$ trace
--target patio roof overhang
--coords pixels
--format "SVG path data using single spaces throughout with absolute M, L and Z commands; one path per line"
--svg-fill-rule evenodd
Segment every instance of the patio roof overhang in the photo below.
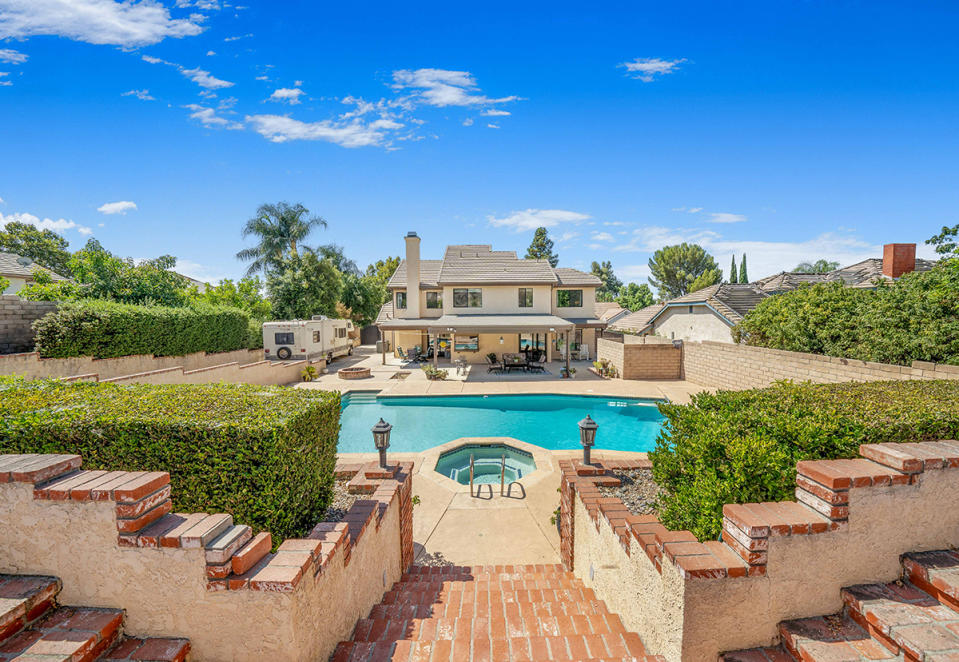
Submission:
M 542 333 L 571 331 L 577 324 L 573 321 L 546 314 L 510 315 L 446 315 L 432 319 L 394 319 L 380 324 L 380 328 L 387 330 L 426 330 L 433 333 L 518 333 L 538 332 Z

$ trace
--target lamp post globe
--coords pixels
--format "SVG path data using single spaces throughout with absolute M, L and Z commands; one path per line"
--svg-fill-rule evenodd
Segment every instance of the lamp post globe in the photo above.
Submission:
M 596 433 L 599 425 L 588 415 L 578 423 L 580 434 L 580 441 L 583 448 L 583 461 L 584 465 L 590 465 L 590 449 L 595 443 Z
M 387 468 L 386 457 L 386 452 L 389 445 L 390 433 L 393 426 L 381 418 L 378 423 L 373 426 L 372 430 L 375 446 L 379 453 L 380 467 Z

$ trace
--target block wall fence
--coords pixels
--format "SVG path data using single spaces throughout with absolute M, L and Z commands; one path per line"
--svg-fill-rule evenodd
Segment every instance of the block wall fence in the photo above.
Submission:
M 33 322 L 58 308 L 58 304 L 54 302 L 43 302 L 22 300 L 16 295 L 0 295 L 0 355 L 11 353 L 32 351 L 34 346 L 34 333 L 32 327 Z
M 597 338 L 597 360 L 605 359 L 615 366 L 621 378 L 629 380 L 676 380 L 682 378 L 682 349 L 671 341 L 652 337 L 643 337 L 624 334 L 621 342 L 617 339 Z

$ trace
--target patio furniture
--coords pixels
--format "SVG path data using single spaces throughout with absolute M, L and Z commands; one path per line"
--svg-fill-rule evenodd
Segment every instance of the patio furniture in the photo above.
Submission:
M 497 361 L 490 356 L 486 356 L 486 361 L 488 365 L 488 373 L 498 372 L 502 373 L 504 368 L 503 364 Z
M 503 365 L 507 372 L 511 372 L 513 370 L 527 370 L 528 364 L 527 359 L 523 356 L 511 353 L 503 353 Z

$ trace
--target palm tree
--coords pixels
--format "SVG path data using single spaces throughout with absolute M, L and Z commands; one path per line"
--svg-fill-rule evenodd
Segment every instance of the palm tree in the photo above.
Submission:
M 263 204 L 257 209 L 256 216 L 248 220 L 242 230 L 242 237 L 256 236 L 259 242 L 256 246 L 240 250 L 236 256 L 239 260 L 251 262 L 245 275 L 250 276 L 259 271 L 266 271 L 280 262 L 283 258 L 298 255 L 298 246 L 308 252 L 314 251 L 302 243 L 316 227 L 327 228 L 327 222 L 319 216 L 310 216 L 309 210 L 299 203 L 292 206 L 285 202 L 275 204 Z

